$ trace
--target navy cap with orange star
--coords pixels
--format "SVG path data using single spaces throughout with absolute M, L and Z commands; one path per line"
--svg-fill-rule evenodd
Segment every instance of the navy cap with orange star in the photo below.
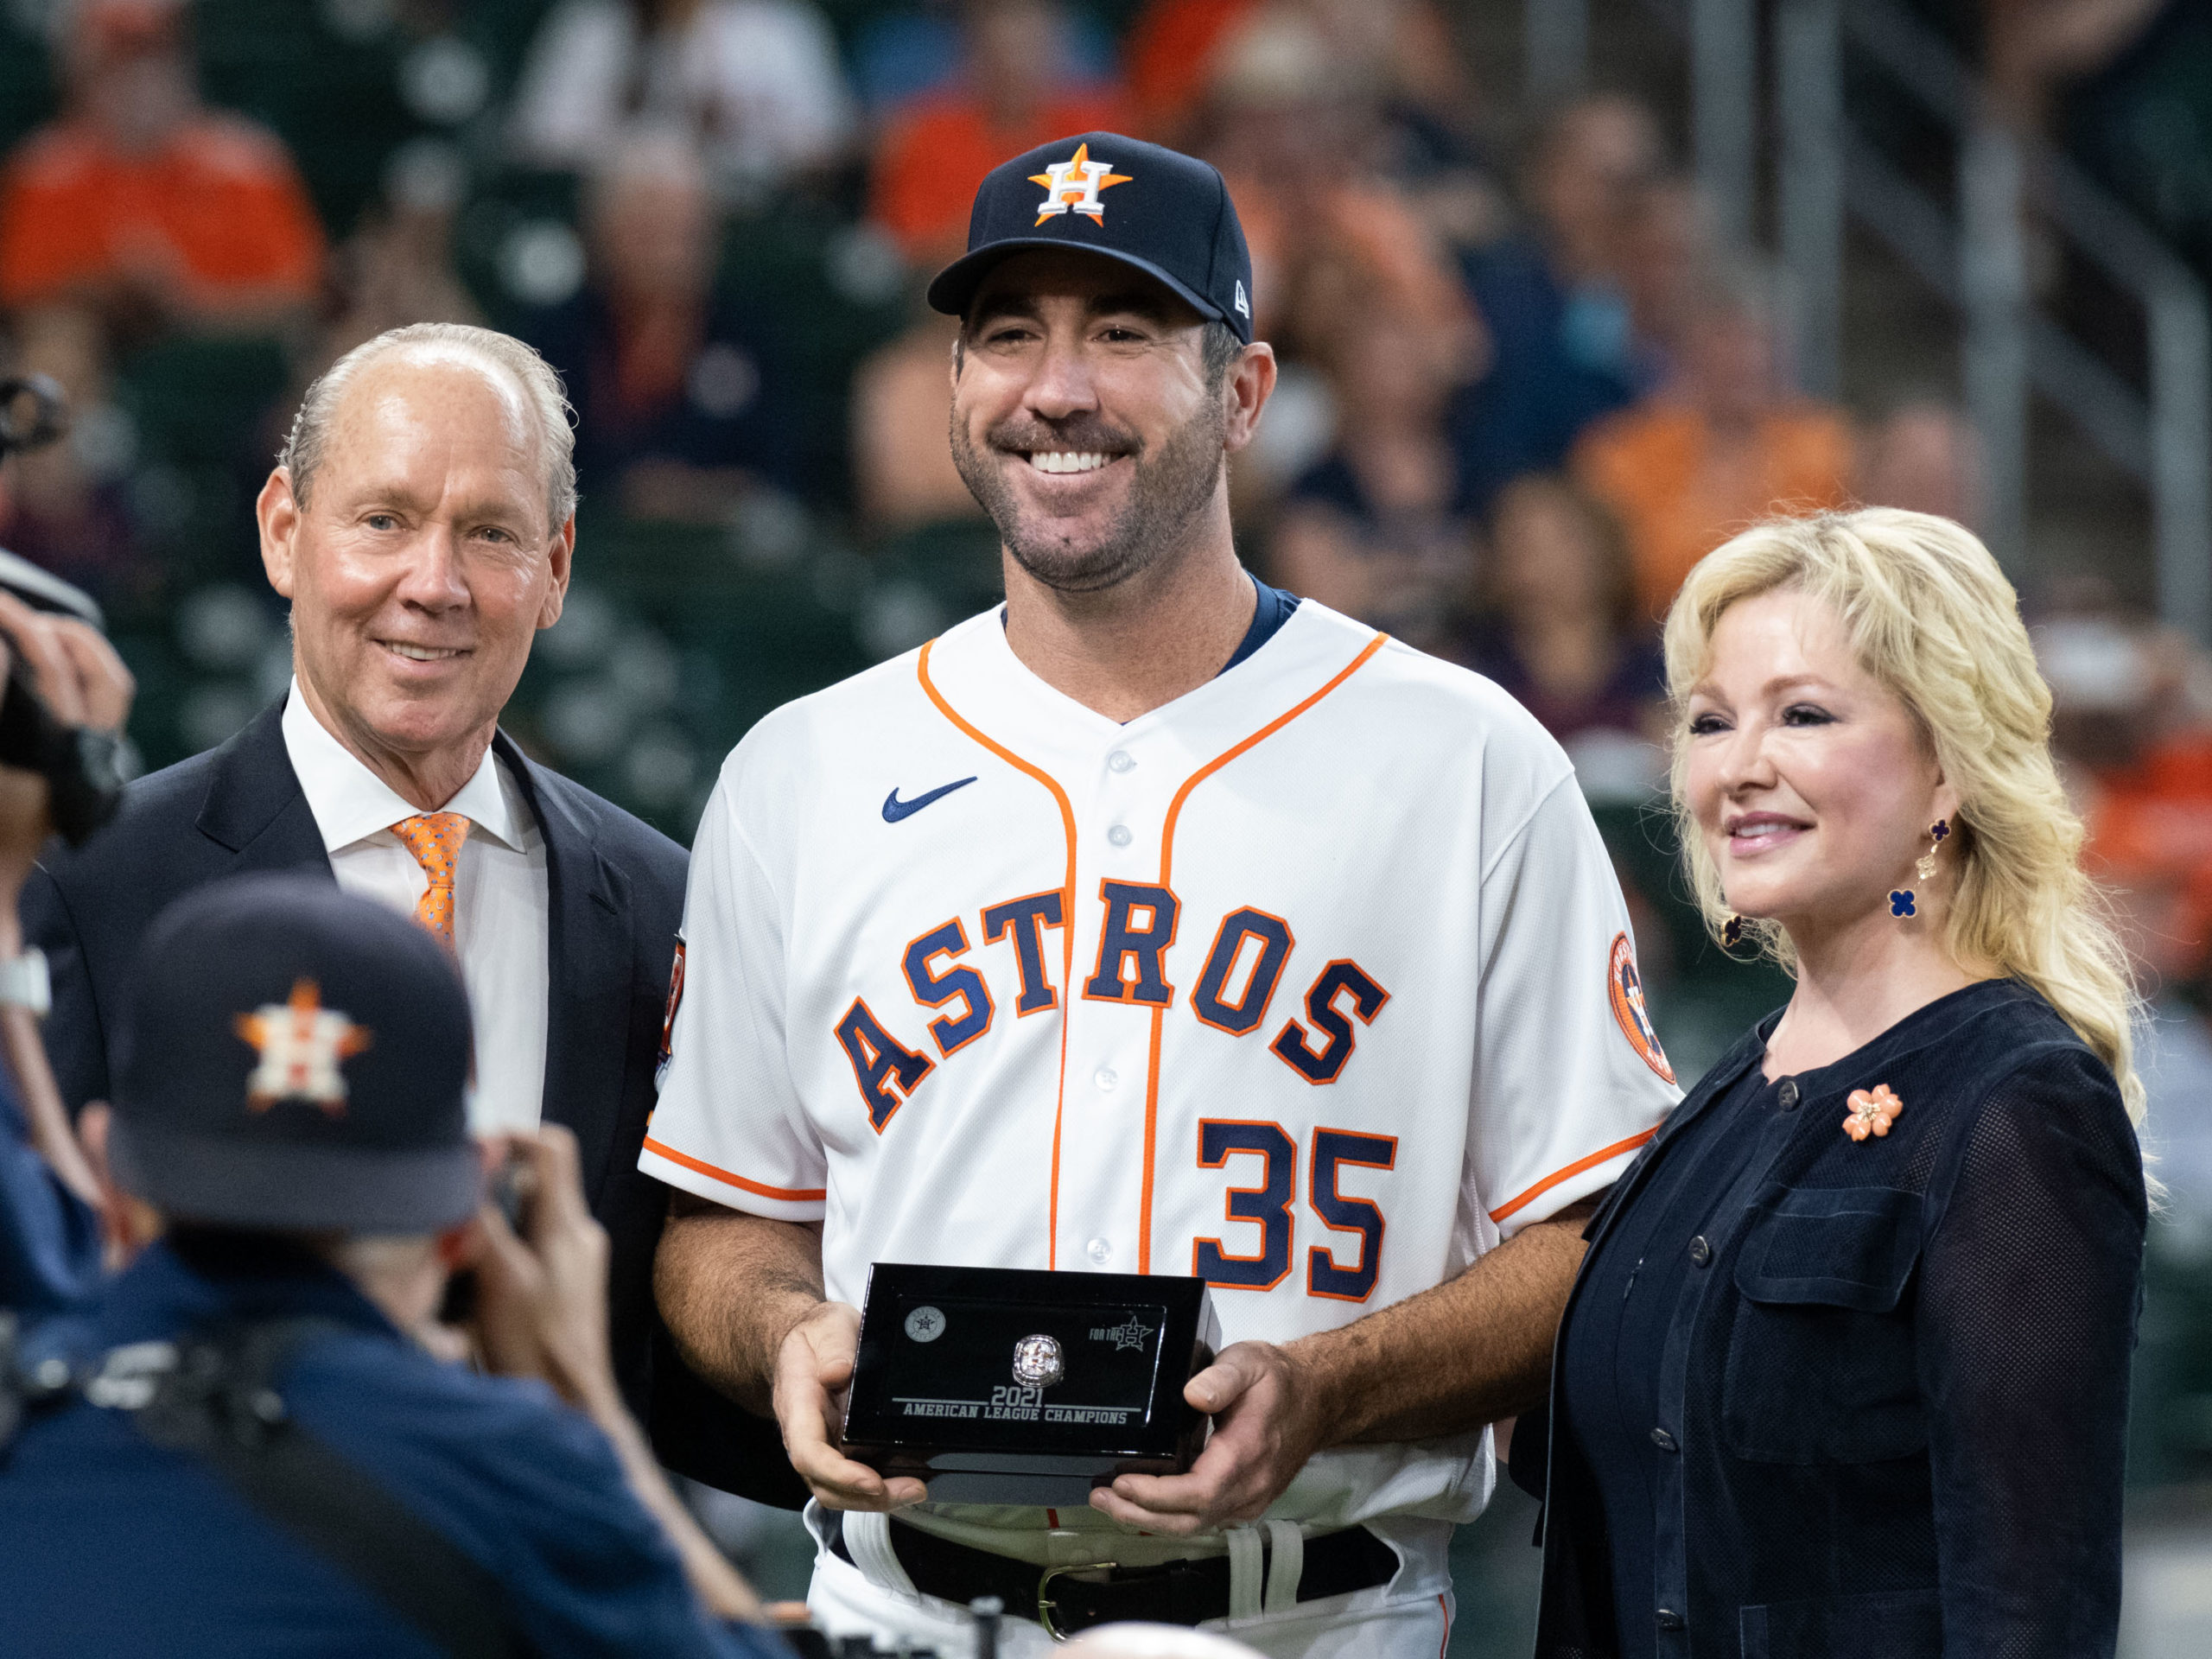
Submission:
M 398 1233 L 440 1232 L 473 1213 L 481 1185 L 480 1157 L 465 1121 L 473 1037 L 466 991 L 448 951 L 408 918 L 307 875 L 263 874 L 217 883 L 183 898 L 158 918 L 142 950 L 128 1005 L 109 1151 L 120 1183 L 176 1218 L 255 1230 Z
M 1251 259 L 1233 202 L 1221 173 L 1205 162 L 1157 145 L 1107 132 L 1090 132 L 1045 144 L 1003 163 L 985 177 L 974 202 L 966 253 L 935 276 L 926 296 L 932 308 L 963 317 L 987 274 L 1004 259 L 1027 249 L 1079 247 L 1133 267 L 1158 279 L 1208 318 L 1224 322 L 1247 345 L 1254 339 Z

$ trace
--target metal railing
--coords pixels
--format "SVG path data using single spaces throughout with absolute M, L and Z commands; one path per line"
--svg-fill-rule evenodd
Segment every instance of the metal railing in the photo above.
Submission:
M 2048 398 L 2105 455 L 2146 489 L 2153 512 L 2157 601 L 2161 618 L 2201 640 L 2212 641 L 2212 314 L 2202 283 L 2171 247 L 2063 154 L 2022 140 L 1989 116 L 1986 96 L 1955 51 L 1892 0 L 1772 0 L 1774 115 L 1781 153 L 1776 196 L 1779 251 L 1796 290 L 1796 359 L 1807 390 L 1832 397 L 1841 382 L 1844 222 L 1847 211 L 1961 314 L 1965 400 L 1985 447 L 1986 539 L 2010 568 L 2020 569 L 2026 542 L 2031 391 Z M 1749 243 L 1758 194 L 1758 0 L 1643 0 L 1686 35 L 1690 76 L 1692 161 L 1723 233 Z M 2021 209 L 2031 200 L 2050 228 L 2144 308 L 2151 360 L 2147 397 L 2032 302 L 2028 281 Z M 1843 54 L 1847 43 L 1953 135 L 1958 145 L 1955 203 L 1944 204 L 1903 174 L 1854 128 L 1843 105 Z M 1553 99 L 1583 84 L 1590 0 L 1523 0 L 1529 93 Z

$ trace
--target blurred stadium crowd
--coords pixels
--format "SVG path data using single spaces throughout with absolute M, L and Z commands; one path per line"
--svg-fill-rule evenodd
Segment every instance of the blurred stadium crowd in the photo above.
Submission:
M 1221 167 L 1253 242 L 1258 327 L 1285 365 L 1260 442 L 1233 477 L 1246 559 L 1266 577 L 1493 676 L 1568 745 L 1641 913 L 1645 973 L 1686 1076 L 1778 989 L 1767 970 L 1721 961 L 1675 892 L 1669 830 L 1653 810 L 1663 721 L 1655 620 L 1695 559 L 1770 506 L 1883 503 L 1976 519 L 1976 441 L 1939 388 L 1851 410 L 1797 396 L 1781 343 L 1788 295 L 1755 251 L 1721 242 L 1669 137 L 1674 113 L 1619 94 L 1517 110 L 1479 60 L 1478 5 L 1354 0 L 0 0 L 0 365 L 60 381 L 76 411 L 70 438 L 0 474 L 0 541 L 96 593 L 142 689 L 132 735 L 149 767 L 222 741 L 285 687 L 291 664 L 281 609 L 260 578 L 251 506 L 302 387 L 349 346 L 410 321 L 479 321 L 531 340 L 561 370 L 578 416 L 581 543 L 567 617 L 542 640 L 508 724 L 531 753 L 687 841 L 720 757 L 766 709 L 910 646 L 999 596 L 995 539 L 950 462 L 946 362 L 954 325 L 921 306 L 920 281 L 963 245 L 973 188 L 995 162 L 1058 135 L 1103 128 L 1160 139 Z M 2161 1342 L 2158 1325 L 2212 1332 L 2212 1135 L 2190 1131 L 2212 1081 L 2212 660 L 2127 609 L 2133 572 L 2081 569 L 2027 594 L 2102 873 L 2123 893 L 2158 1013 L 2151 1138 L 2176 1199 L 2145 1373 L 2162 1402 L 2140 1430 L 2144 1480 L 2212 1477 L 2212 1341 Z M 2120 187 L 2201 268 L 2212 268 L 2212 23 L 2200 6 L 2142 0 L 1921 0 L 1916 10 L 1977 49 L 2001 99 Z

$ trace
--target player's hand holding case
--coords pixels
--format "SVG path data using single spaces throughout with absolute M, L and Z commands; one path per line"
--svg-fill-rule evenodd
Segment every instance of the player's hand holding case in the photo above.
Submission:
M 1221 1335 L 1206 1285 L 1198 1278 L 876 1263 L 871 1268 L 844 1430 L 845 1453 L 887 1475 L 925 1479 L 932 1502 L 1073 1506 L 1121 1473 L 1176 1474 L 1187 1471 L 1205 1441 L 1208 1421 L 1182 1397 L 1188 1379 L 1213 1361 Z

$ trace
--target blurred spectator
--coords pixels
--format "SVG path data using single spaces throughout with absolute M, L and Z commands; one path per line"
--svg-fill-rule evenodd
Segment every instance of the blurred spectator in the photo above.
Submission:
M 1698 310 L 1698 296 L 1716 257 L 1708 201 L 1689 177 L 1674 175 L 1649 181 L 1636 194 L 1623 233 L 1617 274 L 1629 306 L 1632 378 L 1640 391 L 1648 394 L 1666 386 L 1675 373 L 1689 322 Z
M 78 306 L 55 303 L 25 314 L 17 326 L 12 373 L 48 375 L 61 387 L 68 401 L 71 427 L 63 440 L 16 456 L 0 479 L 0 543 L 108 603 L 130 594 L 150 573 L 142 568 L 126 486 L 137 442 L 130 419 L 109 402 L 110 378 L 101 326 L 91 311 Z
M 1446 352 L 1458 353 L 1471 324 L 1456 276 L 1443 257 L 1440 230 L 1384 168 L 1381 110 L 1328 33 L 1299 6 L 1281 6 L 1256 13 L 1218 46 L 1206 92 L 1205 156 L 1224 174 L 1243 221 L 1254 262 L 1255 321 L 1260 334 L 1294 352 L 1323 353 L 1334 308 L 1379 302 L 1374 295 L 1332 289 L 1329 302 L 1317 307 L 1300 298 L 1313 271 L 1348 255 L 1367 263 L 1372 277 L 1438 319 L 1451 313 Z
M 777 410 L 771 355 L 747 318 L 714 294 L 718 226 L 705 168 L 688 138 L 668 131 L 642 131 L 622 139 L 588 181 L 582 211 L 589 274 L 578 295 L 518 328 L 561 372 L 577 415 L 577 466 L 585 498 L 613 499 L 633 518 L 699 523 L 723 521 L 749 489 L 761 484 L 787 485 L 791 465 L 791 435 Z
M 1310 29 L 1325 43 L 1328 58 L 1338 73 L 1379 116 L 1395 140 L 1394 172 L 1461 158 L 1465 146 L 1460 134 L 1473 105 L 1472 92 L 1445 13 L 1427 0 L 1150 0 L 1129 29 L 1126 53 L 1131 95 L 1149 133 L 1165 142 L 1192 142 L 1201 135 L 1209 96 L 1236 59 L 1250 55 L 1249 36 L 1275 34 L 1284 23 Z
M 466 164 L 456 149 L 435 140 L 423 140 L 400 148 L 386 168 L 384 200 L 368 213 L 353 236 L 338 250 L 334 264 L 341 309 L 326 331 L 321 353 L 308 378 L 355 346 L 390 329 L 415 322 L 482 323 L 482 317 L 453 267 L 453 222 L 467 188 Z
M 1940 515 L 1972 527 L 1979 521 L 1981 483 L 1980 442 L 1974 428 L 1957 410 L 1939 402 L 1915 401 L 1900 405 L 1866 435 L 1860 448 L 1857 493 L 1863 504 L 1900 508 Z
M 294 166 L 276 137 L 232 116 L 212 113 L 200 103 L 181 0 L 80 0 L 66 37 L 69 113 L 21 145 L 0 183 L 0 306 L 17 308 L 73 294 L 90 299 L 130 336 L 175 326 L 262 325 L 289 321 L 315 296 L 323 259 L 323 236 Z
M 1355 220 L 1307 273 L 1298 297 L 1301 335 L 1311 342 L 1333 389 L 1338 434 L 1332 450 L 1291 486 L 1269 551 L 1272 578 L 1290 589 L 1426 648 L 1440 645 L 1450 614 L 1473 578 L 1476 527 L 1460 497 L 1441 418 L 1446 404 L 1480 359 L 1480 337 L 1464 301 L 1445 280 L 1421 282 L 1417 273 L 1396 272 L 1357 240 L 1362 226 Z
M 2050 102 L 2058 83 L 2097 69 L 2126 48 L 2166 6 L 2169 0 L 1983 0 L 1989 78 L 1999 108 L 2024 130 L 2041 135 L 2047 123 Z
M 866 359 L 855 375 L 851 404 L 855 498 L 863 522 L 874 532 L 894 532 L 934 522 L 984 517 L 954 464 L 945 435 L 950 418 L 950 357 L 960 321 L 933 313 Z
M 1563 476 L 1529 474 L 1503 487 L 1493 505 L 1480 609 L 1465 637 L 1460 658 L 1503 686 L 1575 755 L 1586 793 L 1592 792 L 1592 769 L 1603 772 L 1601 793 L 1641 792 L 1658 782 L 1665 760 L 1653 743 L 1663 723 L 1665 669 L 1655 633 L 1638 618 L 1634 573 L 1621 527 L 1604 505 Z
M 1217 55 L 1242 26 L 1263 8 L 1264 0 L 1149 0 L 1131 25 L 1125 44 L 1126 71 L 1131 96 L 1149 131 L 1171 144 L 1192 121 L 1201 99 L 1217 71 Z
M 1466 492 L 1478 505 L 1513 476 L 1560 466 L 1579 434 L 1596 417 L 1629 404 L 1651 378 L 1639 361 L 1625 253 L 1640 227 L 1644 240 L 1686 242 L 1695 232 L 1681 213 L 1668 213 L 1681 198 L 1649 194 L 1663 157 L 1656 127 L 1649 111 L 1630 98 L 1604 94 L 1568 105 L 1549 122 L 1538 139 L 1525 180 L 1525 195 L 1535 216 L 1535 233 L 1473 251 L 1465 259 L 1466 282 L 1496 342 L 1496 365 L 1453 410 L 1452 428 Z M 1653 281 L 1643 296 L 1655 318 L 1663 308 L 1661 282 Z M 1659 222 L 1639 227 L 1644 213 Z
M 2053 619 L 2036 629 L 2039 663 L 2054 695 L 2053 734 L 2091 832 L 2089 861 L 2128 919 L 2128 939 L 2151 985 L 2201 979 L 2212 966 L 2212 664 L 2183 637 L 2131 620 L 2109 606 Z
M 890 119 L 875 149 L 868 213 L 894 240 L 912 264 L 931 269 L 963 249 L 975 191 L 989 169 L 1013 155 L 1060 137 L 1095 130 L 1128 130 L 1125 102 L 1118 86 L 1069 83 L 1064 9 L 1052 0 L 969 0 L 964 10 L 967 61 L 960 86 L 918 99 Z
M 1621 518 L 1634 559 L 1640 605 L 1646 618 L 1661 616 L 1691 566 L 1738 529 L 1766 514 L 1840 508 L 1848 499 L 1852 461 L 1851 433 L 1840 412 L 1788 393 L 1779 371 L 1772 299 L 1766 283 L 1740 270 L 1715 273 L 1686 333 L 1681 376 L 1674 387 L 1593 426 L 1579 442 L 1573 458 L 1577 475 Z
M 804 0 L 564 0 L 547 17 L 531 47 L 513 98 L 511 131 L 515 151 L 524 160 L 548 168 L 588 169 L 624 134 L 640 124 L 686 133 L 699 143 L 716 176 L 736 194 L 755 194 L 834 156 L 850 130 L 852 113 L 833 35 L 817 8 Z

